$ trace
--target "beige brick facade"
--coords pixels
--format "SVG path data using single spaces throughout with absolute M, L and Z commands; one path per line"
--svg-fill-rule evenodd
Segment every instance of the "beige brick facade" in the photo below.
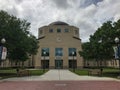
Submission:
M 39 46 L 37 54 L 33 56 L 34 55 L 30 55 L 28 60 L 24 62 L 14 63 L 16 62 L 9 61 L 9 59 L 5 60 L 2 60 L 0 63 L 0 67 L 17 67 L 21 66 L 28 67 L 34 68 L 32 67 L 39 68 L 71 68 L 76 67 L 74 68 L 90 67 L 101 66 L 105 66 L 119 68 L 119 60 L 108 60 L 101 62 L 97 62 L 93 60 L 91 61 L 83 61 L 83 58 L 79 55 L 78 51 L 80 51 L 82 50 L 81 45 L 81 39 L 79 37 L 79 28 L 75 27 L 76 26 L 71 26 L 66 23 L 62 22 L 54 22 L 47 26 L 44 26 L 40 28 L 39 29 L 38 38 L 39 36 L 38 42 L 39 40 Z M 74 52 L 74 54 L 70 53 L 73 52 Z M 45 54 L 43 53 L 46 52 Z M 45 49 L 47 50 L 44 50 Z
M 79 37 L 79 28 L 75 27 L 76 26 L 71 26 L 66 23 L 58 21 L 59 22 L 56 22 L 52 23 L 47 26 L 42 26 L 44 27 L 39 28 L 39 36 L 38 34 L 39 40 L 39 47 L 38 52 L 35 56 L 34 59 L 35 63 L 35 67 L 38 68 L 74 68 L 72 67 L 78 68 L 82 68 L 83 66 L 83 60 L 81 56 L 79 55 L 78 51 L 81 51 L 81 39 Z

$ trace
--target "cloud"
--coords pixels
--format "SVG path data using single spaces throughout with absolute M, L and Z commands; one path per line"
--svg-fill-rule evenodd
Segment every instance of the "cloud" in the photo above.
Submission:
M 82 40 L 84 42 L 89 40 L 89 36 L 94 33 L 97 29 L 99 27 L 105 22 L 109 20 L 116 21 L 119 19 L 120 19 L 120 11 L 119 13 L 120 1 L 118 0 L 0 0 L 0 10 L 4 10 L 8 12 L 10 14 L 12 14 L 22 19 L 24 19 L 28 20 L 31 24 L 31 33 L 33 33 L 36 37 L 38 33 L 38 28 L 42 26 L 47 25 L 55 21 L 63 21 L 71 25 L 76 26 L 79 28 L 80 28 L 80 37 Z
M 25 0 L 15 0 L 16 4 L 19 4 L 23 2 Z
M 60 8 L 65 9 L 69 8 L 70 6 L 68 2 L 68 0 L 52 0 L 53 2 L 56 6 L 56 7 Z
M 80 7 L 84 7 L 84 8 L 89 6 L 93 4 L 96 5 L 100 2 L 104 1 L 102 0 L 81 0 L 80 3 Z

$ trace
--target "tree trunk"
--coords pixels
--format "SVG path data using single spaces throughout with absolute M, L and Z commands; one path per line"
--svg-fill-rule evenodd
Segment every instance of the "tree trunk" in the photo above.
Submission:
M 99 62 L 96 58 L 97 66 L 98 68 L 99 66 Z
M 24 61 L 22 61 L 22 67 L 24 67 Z

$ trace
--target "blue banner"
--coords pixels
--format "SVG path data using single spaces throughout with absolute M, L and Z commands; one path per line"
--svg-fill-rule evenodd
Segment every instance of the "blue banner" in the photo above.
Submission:
M 1 45 L 0 48 L 0 61 L 2 56 L 2 51 L 3 47 Z
M 113 47 L 115 58 L 116 59 L 120 59 L 120 45 L 116 46 Z
M 117 52 L 119 59 L 120 57 L 120 44 L 118 47 L 118 52 Z

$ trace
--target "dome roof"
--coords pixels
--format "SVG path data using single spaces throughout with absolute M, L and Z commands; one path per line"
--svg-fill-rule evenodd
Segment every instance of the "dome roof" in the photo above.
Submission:
M 61 21 L 57 21 L 50 24 L 51 25 L 70 25 L 66 23 Z

